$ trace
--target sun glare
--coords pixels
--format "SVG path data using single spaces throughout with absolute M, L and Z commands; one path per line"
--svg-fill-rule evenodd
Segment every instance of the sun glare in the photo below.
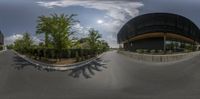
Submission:
M 103 22 L 103 20 L 97 20 L 98 25 L 99 24 L 102 24 Z

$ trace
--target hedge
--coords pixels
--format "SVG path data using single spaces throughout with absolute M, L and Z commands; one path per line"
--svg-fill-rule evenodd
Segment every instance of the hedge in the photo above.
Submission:
M 3 46 L 1 44 L 0 47 L 0 51 L 3 50 Z
M 31 57 L 37 58 L 41 59 L 43 57 L 51 59 L 64 58 L 75 58 L 80 57 L 86 59 L 93 57 L 94 57 L 99 54 L 105 51 L 100 50 L 84 49 L 63 49 L 60 54 L 58 51 L 59 50 L 53 49 L 49 49 L 39 48 L 35 49 L 37 48 L 34 49 L 29 49 L 25 51 L 15 50 L 18 51 L 20 53 L 29 55 Z

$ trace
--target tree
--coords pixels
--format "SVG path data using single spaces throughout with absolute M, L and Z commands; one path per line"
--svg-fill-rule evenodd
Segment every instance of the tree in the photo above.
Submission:
M 90 47 L 90 49 L 97 50 L 98 48 L 98 43 L 100 38 L 102 37 L 100 33 L 99 35 L 99 32 L 97 30 L 91 29 L 89 31 L 88 39 L 88 43 Z
M 53 46 L 57 51 L 57 54 L 60 60 L 60 58 L 62 49 L 66 48 L 70 48 L 72 42 L 71 41 L 70 36 L 74 34 L 74 33 L 71 28 L 73 27 L 71 26 L 75 24 L 73 23 L 79 22 L 72 17 L 77 16 L 73 14 L 71 15 L 60 14 L 62 15 L 52 14 L 49 16 L 43 16 L 39 17 L 39 22 L 37 26 L 37 33 L 45 33 L 45 44 L 47 47 L 48 43 L 46 42 L 50 42 L 49 39 L 50 36 L 52 38 L 52 42 Z
M 9 49 L 13 49 L 15 47 L 13 46 L 15 45 L 11 44 L 6 46 L 8 50 Z
M 79 39 L 75 41 L 74 42 L 74 47 L 72 48 L 81 49 L 90 49 L 90 47 L 88 43 L 88 38 L 82 38 L 80 39 Z
M 0 47 L 0 51 L 3 50 L 3 46 L 1 44 Z
M 14 49 L 20 52 L 24 53 L 28 52 L 33 45 L 33 42 L 28 32 L 27 32 L 25 33 L 24 33 L 22 38 L 21 39 L 17 39 L 14 43 Z
M 32 47 L 33 43 L 33 42 L 28 32 L 27 32 L 23 34 L 23 38 L 22 38 L 24 46 L 24 49 L 27 51 Z
M 45 38 L 45 47 L 47 48 L 49 45 L 49 40 L 50 42 L 49 37 L 49 36 L 51 32 L 50 30 L 51 26 L 50 28 L 51 21 L 50 17 L 43 16 L 39 16 L 38 19 L 37 23 L 38 22 L 36 29 L 37 28 L 36 34 L 44 34 Z
M 99 49 L 103 52 L 109 50 L 109 46 L 107 42 L 105 40 L 101 40 L 99 43 Z

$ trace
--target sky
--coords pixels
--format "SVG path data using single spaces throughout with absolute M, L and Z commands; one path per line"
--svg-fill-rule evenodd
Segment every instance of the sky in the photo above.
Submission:
M 5 39 L 5 44 L 12 44 L 16 39 L 21 38 L 24 32 L 29 32 L 36 44 L 44 40 L 41 35 L 37 35 L 35 34 L 38 16 L 45 15 L 49 15 L 55 13 L 62 14 L 60 13 L 69 14 L 75 14 L 79 15 L 74 18 L 80 21 L 72 27 L 77 30 L 76 36 L 83 37 L 88 34 L 88 29 L 93 28 L 99 31 L 102 35 L 104 40 L 108 42 L 111 47 L 118 47 L 116 36 L 119 31 L 123 25 L 131 19 L 137 16 L 148 13 L 164 12 L 178 14 L 186 17 L 195 23 L 200 28 L 200 12 L 199 14 L 200 6 L 200 0 L 0 0 L 0 30 L 4 33 Z

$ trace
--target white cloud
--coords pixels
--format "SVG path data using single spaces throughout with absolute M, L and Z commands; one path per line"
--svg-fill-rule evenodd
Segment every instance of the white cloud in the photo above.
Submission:
M 40 41 L 42 40 L 37 37 L 38 36 L 33 36 L 32 39 L 34 43 L 34 44 L 38 44 L 42 42 L 44 41 Z
M 36 2 L 41 6 L 43 6 L 49 8 L 60 7 L 77 6 L 81 6 L 87 8 L 91 8 L 106 12 L 106 15 L 103 20 L 104 20 L 104 23 L 102 24 L 101 25 L 105 32 L 109 33 L 106 35 L 111 36 L 115 37 L 115 42 L 112 42 L 116 44 L 117 44 L 116 40 L 116 36 L 113 36 L 117 34 L 119 30 L 122 26 L 124 24 L 129 20 L 134 17 L 138 15 L 139 13 L 139 8 L 143 6 L 143 3 L 136 1 L 103 1 L 89 0 L 85 1 L 73 0 L 60 0 L 56 1 L 46 1 Z
M 106 11 L 108 16 L 112 17 L 111 18 L 123 21 L 125 20 L 127 16 L 131 16 L 133 17 L 139 13 L 138 8 L 142 7 L 144 5 L 140 2 L 126 1 L 95 1 L 90 0 L 86 1 L 70 0 L 60 0 L 58 1 L 43 1 L 37 2 L 40 6 L 49 7 L 47 8 L 52 8 L 57 6 L 61 7 L 76 6 L 82 6 L 86 8 L 92 8 L 104 11 Z
M 24 36 L 21 34 L 16 34 L 6 37 L 5 38 L 5 45 L 13 44 L 15 41 L 15 40 L 20 39 Z M 41 41 L 38 37 L 34 36 L 32 36 L 32 41 L 33 39 L 34 44 L 39 44 Z
M 105 37 L 106 41 L 108 42 L 111 47 L 115 48 L 119 47 L 117 43 L 116 44 L 117 40 L 116 42 L 116 37 L 112 35 L 109 35 Z
M 5 38 L 5 45 L 8 45 L 14 43 L 15 40 L 20 39 L 24 36 L 21 34 L 16 34 L 6 37 Z
M 75 36 L 79 38 L 84 37 L 86 37 L 88 34 L 88 30 L 92 27 L 87 26 L 89 27 L 84 27 L 79 23 L 75 23 L 77 24 L 73 25 L 72 30 L 75 30 L 76 32 Z

